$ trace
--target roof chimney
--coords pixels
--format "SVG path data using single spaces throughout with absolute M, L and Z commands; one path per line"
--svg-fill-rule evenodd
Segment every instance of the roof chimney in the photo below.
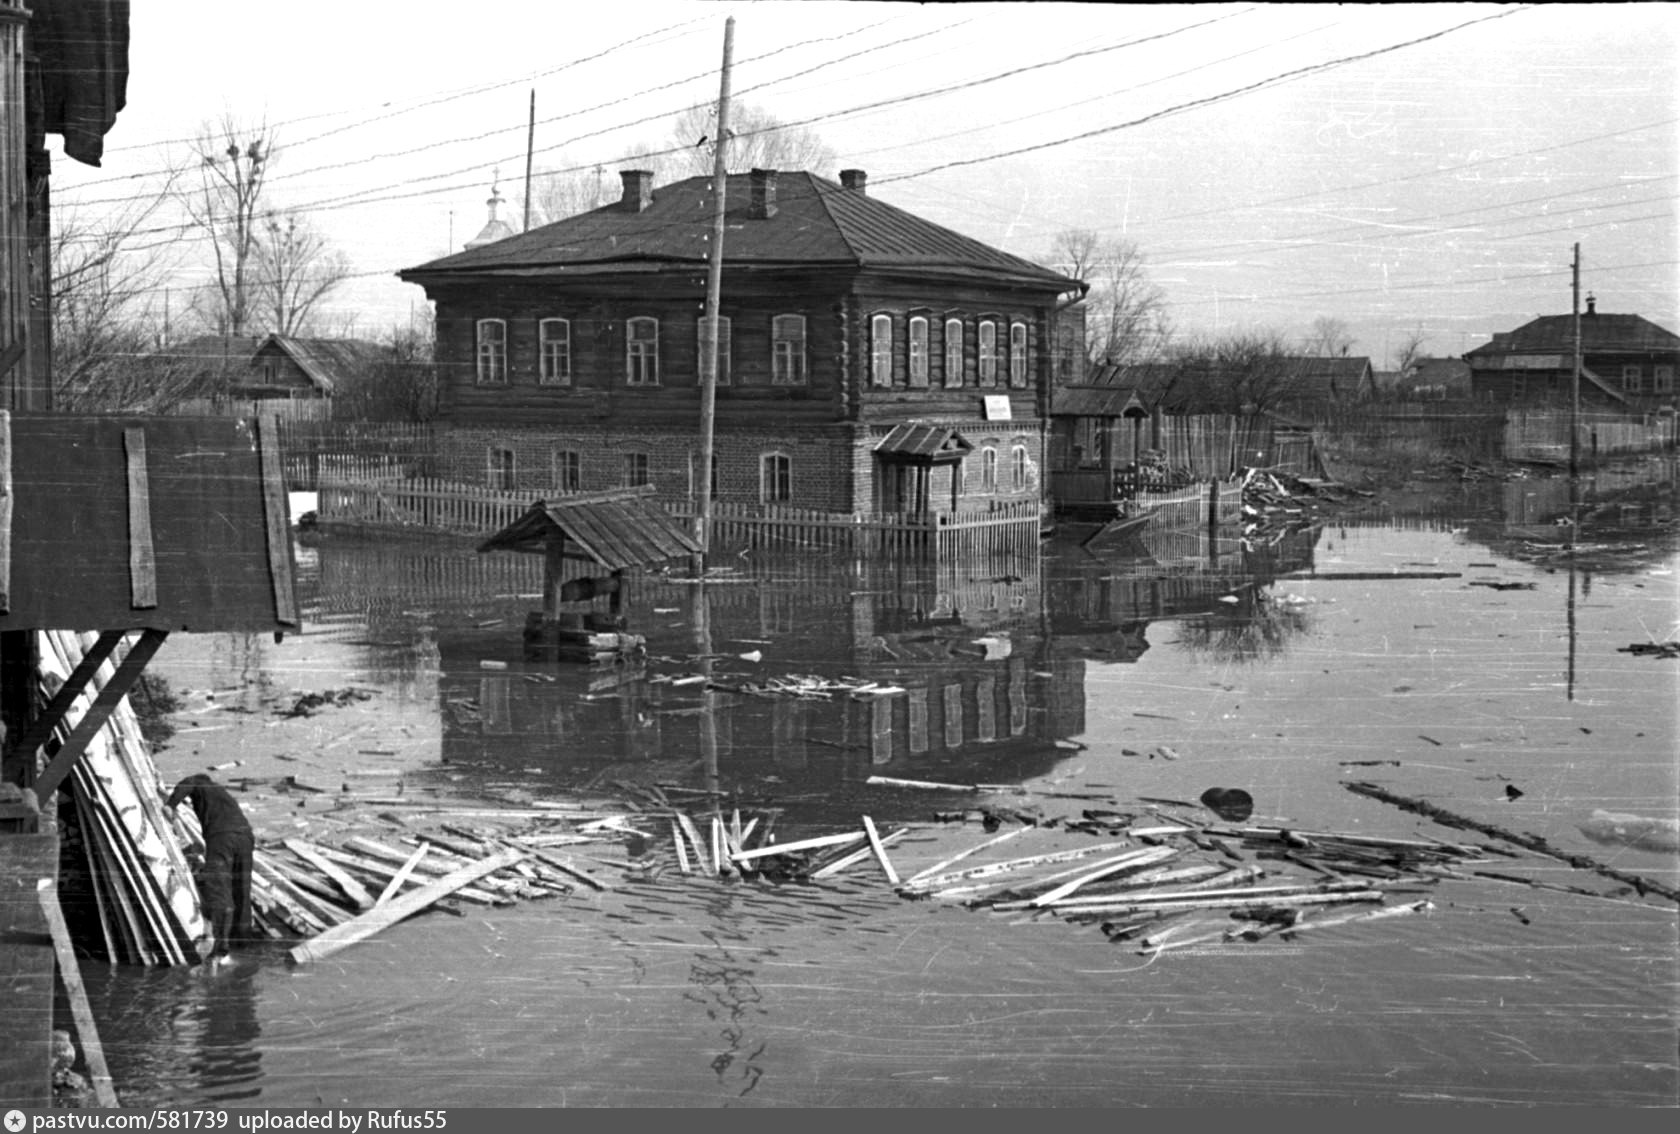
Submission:
M 1586 298 L 1586 303 L 1587 307 L 1586 314 L 1589 318 L 1596 316 L 1596 299 L 1590 292 Z
M 753 219 L 767 219 L 775 216 L 777 211 L 776 192 L 777 170 L 755 168 L 750 171 L 749 179 L 750 189 L 750 205 L 749 216 Z
M 866 171 L 858 169 L 848 169 L 840 171 L 840 180 L 845 189 L 855 191 L 861 194 L 866 194 L 867 176 Z
M 652 204 L 652 190 L 653 172 L 646 170 L 622 170 L 623 193 L 621 204 L 625 211 L 638 213 L 646 210 Z

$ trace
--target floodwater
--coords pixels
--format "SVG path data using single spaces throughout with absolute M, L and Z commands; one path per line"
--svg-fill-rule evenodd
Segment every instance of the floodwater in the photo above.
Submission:
M 1078 814 L 1077 794 L 1194 799 L 1212 785 L 1248 789 L 1259 820 L 1404 837 L 1463 835 L 1345 789 L 1361 778 L 1674 885 L 1675 854 L 1590 840 L 1580 829 L 1596 810 L 1677 818 L 1677 662 L 1621 650 L 1678 635 L 1676 468 L 1667 460 L 1601 473 L 1572 505 L 1565 480 L 1472 483 L 1407 514 L 1238 543 L 1162 532 L 1098 558 L 1056 539 L 1041 559 L 920 569 L 755 553 L 737 559 L 740 582 L 697 589 L 662 577 L 643 580 L 627 609 L 651 650 L 640 676 L 523 660 L 518 631 L 540 585 L 536 559 L 476 556 L 469 548 L 325 539 L 300 553 L 308 628 L 297 640 L 175 639 L 154 663 L 177 687 L 243 690 L 252 708 L 304 691 L 359 685 L 412 742 L 362 759 L 400 766 L 406 789 L 504 801 L 612 794 L 614 781 L 718 788 L 748 805 L 780 807 L 780 837 L 931 818 L 975 797 L 866 785 L 869 775 L 944 782 L 1025 783 L 1048 814 Z M 415 918 L 313 966 L 288 968 L 281 947 L 265 947 L 219 977 L 88 966 L 86 976 L 116 1086 L 128 1105 L 1215 1106 L 1436 1103 L 1674 1105 L 1680 1089 L 1676 906 L 1629 893 L 1599 898 L 1487 881 L 1443 883 L 1427 916 L 1148 956 L 1086 927 L 900 900 L 874 870 L 855 870 L 822 887 L 661 876 L 594 895 Z M 706 653 L 716 684 L 745 687 L 790 674 L 864 677 L 904 689 L 889 698 L 821 701 L 716 691 L 662 679 L 697 673 Z M 1536 876 L 1617 894 L 1614 884 L 1558 863 Z M 1556 554 L 1571 529 L 1579 554 Z

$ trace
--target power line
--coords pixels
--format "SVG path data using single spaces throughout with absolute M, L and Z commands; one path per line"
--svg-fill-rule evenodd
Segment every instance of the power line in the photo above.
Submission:
M 1218 94 L 1178 104 L 1135 119 L 1086 131 L 1059 139 L 974 158 L 951 161 L 913 172 L 879 179 L 878 184 L 886 184 L 918 178 L 949 169 L 979 164 L 1053 148 L 1135 127 L 1166 117 L 1227 101 L 1261 90 L 1437 39 L 1465 28 L 1531 10 L 1533 5 L 1525 6 L 1476 18 L 1430 34 L 1387 46 L 1291 70 Z

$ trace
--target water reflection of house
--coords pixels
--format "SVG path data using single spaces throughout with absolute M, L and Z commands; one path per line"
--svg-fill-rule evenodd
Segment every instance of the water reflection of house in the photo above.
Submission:
M 478 632 L 440 636 L 445 758 L 451 761 L 539 769 L 569 784 L 607 774 L 696 782 L 703 729 L 711 729 L 725 783 L 795 775 L 808 786 L 858 780 L 874 772 L 973 781 L 1041 774 L 1058 758 L 1053 740 L 1083 731 L 1083 665 L 1054 662 L 1044 633 L 1040 575 L 1014 566 L 993 574 L 968 574 L 952 568 L 918 573 L 886 568 L 836 574 L 765 571 L 755 585 L 711 586 L 700 600 L 691 588 L 644 577 L 639 599 L 668 614 L 664 626 L 648 628 L 651 661 L 645 672 L 551 668 L 532 681 L 532 666 L 515 673 L 483 672 L 486 638 Z M 825 698 L 752 692 L 788 674 L 871 682 L 895 690 L 885 695 Z M 712 693 L 683 679 L 702 668 L 696 655 L 707 642 L 712 654 Z M 705 601 L 706 640 L 696 640 L 694 628 L 696 601 Z

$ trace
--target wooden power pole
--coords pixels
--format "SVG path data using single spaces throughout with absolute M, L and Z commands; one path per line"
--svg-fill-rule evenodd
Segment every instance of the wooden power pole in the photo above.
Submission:
M 700 447 L 695 522 L 695 539 L 700 549 L 695 558 L 695 575 L 703 575 L 708 554 L 712 503 L 712 467 L 714 456 L 714 427 L 718 349 L 718 330 L 726 207 L 728 126 L 734 21 L 734 16 L 726 18 L 716 128 L 714 138 L 713 189 L 714 203 L 702 327 L 704 331 L 699 360 L 701 396 Z

